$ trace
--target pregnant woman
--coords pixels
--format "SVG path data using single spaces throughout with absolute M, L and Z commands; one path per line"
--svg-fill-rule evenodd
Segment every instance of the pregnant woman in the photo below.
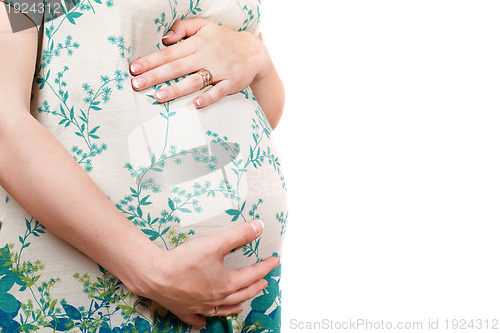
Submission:
M 15 12 L 12 4 L 0 9 L 0 61 L 4 63 L 0 86 L 0 332 L 280 332 L 281 301 L 279 256 L 287 218 L 286 189 L 278 156 L 272 142 L 272 131 L 279 120 L 283 104 L 283 87 L 259 37 L 259 0 L 152 0 L 148 1 L 112 0 L 71 1 L 65 8 L 54 3 L 44 7 L 44 24 L 15 33 L 6 33 L 11 19 L 28 21 L 28 17 Z

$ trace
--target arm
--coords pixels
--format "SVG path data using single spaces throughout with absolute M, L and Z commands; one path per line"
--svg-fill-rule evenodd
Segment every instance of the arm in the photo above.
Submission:
M 272 128 L 274 129 L 277 125 L 282 116 L 285 100 L 285 91 L 284 86 L 265 47 L 263 41 L 260 49 L 263 49 L 262 60 L 264 64 L 263 68 L 256 76 L 250 86 L 256 98 L 269 121 Z M 260 33 L 259 37 L 262 41 L 262 35 Z
M 37 39 L 37 32 L 35 27 L 16 34 L 5 32 L 10 29 L 3 4 L 0 19 L 0 50 L 0 61 L 10 66 L 3 66 L 0 88 L 0 154 L 0 183 L 18 202 L 25 209 L 55 234 L 81 250 L 116 276 L 124 279 L 132 289 L 135 289 L 134 282 L 115 258 L 122 258 L 124 254 L 134 260 L 139 260 L 137 253 L 154 250 L 153 244 L 136 228 L 124 218 L 59 142 L 38 122 L 31 116 L 29 103 L 36 57 Z M 134 244 L 135 248 L 122 246 L 120 239 L 126 244 Z M 87 201 L 82 203 L 82 197 Z
M 160 248 L 153 243 L 125 217 L 118 210 L 58 141 L 29 113 L 29 100 L 34 71 L 37 41 L 36 27 L 21 33 L 12 34 L 4 31 L 10 31 L 4 5 L 0 8 L 0 62 L 10 65 L 3 67 L 0 85 L 0 183 L 21 206 L 56 235 L 83 252 L 118 278 L 134 293 L 156 300 L 183 320 L 191 324 L 203 325 L 204 319 L 199 314 L 211 314 L 215 306 L 220 306 L 219 314 L 224 315 L 238 312 L 243 301 L 253 297 L 267 285 L 262 278 L 277 265 L 276 259 L 270 258 L 258 264 L 235 271 L 228 271 L 223 264 L 224 257 L 230 250 L 249 242 L 258 237 L 262 231 L 259 223 L 246 223 L 227 232 L 192 240 L 169 252 Z M 175 271 L 168 268 L 175 267 Z
M 202 94 L 194 98 L 193 102 L 198 109 L 207 106 L 227 95 L 236 93 L 250 86 L 269 121 L 273 129 L 277 126 L 283 111 L 285 94 L 283 84 L 280 79 L 262 39 L 249 32 L 244 31 L 236 32 L 203 19 L 188 19 L 176 21 L 162 39 L 163 43 L 170 46 L 135 60 L 130 65 L 131 73 L 138 76 L 132 79 L 132 87 L 139 91 L 155 85 L 187 75 L 203 68 L 209 68 L 213 75 L 214 86 Z M 165 102 L 191 93 L 201 89 L 203 82 L 200 75 L 189 75 L 186 79 L 156 91 L 154 96 L 158 102 Z M 181 43 L 176 43 L 184 37 L 189 37 Z

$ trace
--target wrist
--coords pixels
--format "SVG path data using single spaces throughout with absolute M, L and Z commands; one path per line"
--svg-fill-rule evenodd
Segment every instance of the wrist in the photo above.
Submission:
M 256 37 L 258 46 L 253 49 L 257 51 L 256 52 L 254 58 L 256 59 L 256 63 L 258 64 L 257 68 L 259 69 L 256 74 L 252 83 L 252 85 L 257 84 L 261 82 L 265 82 L 272 74 L 275 69 L 273 64 L 269 53 L 265 45 L 261 39 L 257 38 Z
M 158 273 L 162 271 L 162 268 L 169 267 L 165 265 L 165 259 L 168 255 L 168 251 L 160 247 L 151 241 L 147 237 L 143 237 L 142 232 L 138 230 L 142 239 L 134 238 L 122 243 L 126 244 L 126 249 L 120 251 L 125 260 L 116 261 L 115 271 L 118 278 L 132 293 L 149 298 L 153 298 L 155 289 L 154 282 L 158 280 Z
M 277 71 L 272 62 L 270 62 L 269 66 L 256 77 L 250 86 L 254 94 L 254 95 L 266 116 L 272 128 L 275 129 L 283 113 L 285 97 L 285 92 L 283 83 L 280 78 Z

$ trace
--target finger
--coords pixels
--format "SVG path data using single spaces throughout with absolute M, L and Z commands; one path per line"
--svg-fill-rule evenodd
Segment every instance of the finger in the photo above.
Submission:
M 195 34 L 205 25 L 209 24 L 209 21 L 200 18 L 191 19 L 179 20 L 175 21 L 169 30 L 162 38 L 162 42 L 166 45 L 172 44 L 178 42 L 181 38 L 189 37 Z
M 203 80 L 201 76 L 197 74 L 193 74 L 172 85 L 162 89 L 157 90 L 155 93 L 155 99 L 159 102 L 165 102 L 191 93 L 201 89 L 203 86 Z
M 198 326 L 205 326 L 206 324 L 206 319 L 201 315 L 197 314 L 193 314 L 175 313 L 173 312 L 177 317 L 186 323 L 191 325 Z
M 226 305 L 230 305 L 243 303 L 243 302 L 253 298 L 269 285 L 266 279 L 261 279 L 253 284 L 245 288 L 241 289 L 236 292 L 225 298 L 221 304 Z
M 187 56 L 191 55 L 196 52 L 195 44 L 187 40 L 181 43 L 164 48 L 137 59 L 130 63 L 129 66 L 130 73 L 133 75 L 138 75 L 146 72 L 150 70 L 158 67 L 166 63 L 174 61 Z
M 242 246 L 249 243 L 254 240 L 262 234 L 264 226 L 263 222 L 257 220 L 253 220 L 242 224 L 230 230 L 210 236 L 211 237 L 217 238 L 219 246 L 219 254 L 224 256 L 234 249 Z
M 216 102 L 222 98 L 230 94 L 231 82 L 227 80 L 224 80 L 214 85 L 212 88 L 211 88 L 199 96 L 195 98 L 193 102 L 197 108 L 202 108 L 207 106 Z
M 196 62 L 197 57 L 193 55 L 173 61 L 160 66 L 142 74 L 132 79 L 132 85 L 135 90 L 139 91 L 155 85 L 181 77 L 193 72 L 199 68 Z
M 279 258 L 275 257 L 271 257 L 262 261 L 251 266 L 245 267 L 240 269 L 236 271 L 230 271 L 230 278 L 231 284 L 228 288 L 228 290 L 235 290 L 235 292 L 241 289 L 245 288 L 254 284 L 265 277 L 270 272 L 275 268 L 279 266 L 280 262 Z
M 240 304 L 235 304 L 231 305 L 227 305 L 219 306 L 216 313 L 215 312 L 215 307 L 210 308 L 205 311 L 203 311 L 203 313 L 206 317 L 219 316 L 227 316 L 232 314 L 241 313 L 244 309 L 242 305 Z

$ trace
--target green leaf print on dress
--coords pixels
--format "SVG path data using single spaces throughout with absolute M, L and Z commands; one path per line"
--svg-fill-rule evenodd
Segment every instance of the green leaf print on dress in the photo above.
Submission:
M 93 280 L 88 275 L 75 273 L 73 277 L 83 284 L 83 293 L 87 295 L 90 301 L 87 307 L 72 305 L 64 299 L 54 299 L 51 295 L 51 289 L 62 281 L 58 278 L 45 281 L 41 278 L 44 265 L 38 261 L 33 263 L 21 260 L 22 252 L 16 253 L 11 251 L 15 245 L 11 245 L 0 249 L 0 329 L 6 332 L 35 332 L 42 328 L 49 328 L 54 331 L 70 332 L 189 332 L 189 327 L 170 314 L 163 316 L 157 314 L 152 318 L 145 318 L 139 314 L 149 307 L 149 300 L 136 296 L 129 292 L 125 292 L 121 287 L 122 283 L 101 268 L 102 275 Z M 28 222 L 33 230 L 22 239 L 27 248 L 30 244 L 25 241 L 30 236 L 40 237 L 40 233 L 44 233 L 44 228 L 37 222 Z M 32 296 L 26 301 L 22 302 L 18 300 L 9 292 L 14 289 L 28 292 Z M 114 315 L 119 315 L 124 320 L 117 326 L 112 325 Z
M 219 144 L 225 149 L 230 152 L 232 160 L 232 170 L 237 177 L 236 184 L 236 198 L 240 201 L 240 185 L 245 174 L 250 167 L 258 168 L 262 166 L 263 162 L 267 160 L 274 168 L 279 175 L 284 189 L 286 189 L 283 176 L 280 167 L 281 165 L 278 158 L 272 152 L 270 147 L 263 147 L 261 143 L 264 137 L 270 139 L 271 128 L 260 107 L 255 112 L 257 117 L 252 119 L 252 127 L 253 131 L 252 135 L 253 141 L 249 148 L 249 155 L 244 159 L 238 158 L 237 154 L 231 148 L 227 138 L 211 131 L 207 131 L 207 135 L 211 138 L 212 142 Z M 237 221 L 240 216 L 246 221 L 245 215 L 243 213 L 246 202 L 244 202 L 235 209 L 229 209 L 224 212 L 232 216 L 232 222 Z M 250 216 L 254 215 L 255 205 L 249 212 Z M 260 199 L 257 205 L 262 202 Z M 245 96 L 250 96 L 248 92 Z
M 73 41 L 72 35 L 67 35 L 64 43 L 55 43 L 57 33 L 63 24 L 76 24 L 75 20 L 81 17 L 86 12 L 95 12 L 94 6 L 90 0 L 78 1 L 73 0 L 73 6 L 71 10 L 67 11 L 64 5 L 60 6 L 64 11 L 64 16 L 57 20 L 47 20 L 45 28 L 48 48 L 43 48 L 41 64 L 36 72 L 35 82 L 39 84 L 39 90 L 48 89 L 58 98 L 58 106 L 51 107 L 48 101 L 44 100 L 42 106 L 37 109 L 41 113 L 47 113 L 60 118 L 59 125 L 71 128 L 76 136 L 83 140 L 83 145 L 74 145 L 71 150 L 74 159 L 84 167 L 85 171 L 92 172 L 92 159 L 107 149 L 106 143 L 98 142 L 100 138 L 97 132 L 100 126 L 91 125 L 91 113 L 102 110 L 104 106 L 100 104 L 109 102 L 112 90 L 110 86 L 113 81 L 117 90 L 123 90 L 123 83 L 128 74 L 120 69 L 114 71 L 111 78 L 106 75 L 100 75 L 100 86 L 94 90 L 86 81 L 81 86 L 87 96 L 83 99 L 84 105 L 71 104 L 70 91 L 67 87 L 67 83 L 64 79 L 64 73 L 71 69 L 65 65 L 62 70 L 56 73 L 56 76 L 49 82 L 51 69 L 46 70 L 54 57 L 60 57 L 62 50 L 66 50 L 68 56 L 72 56 L 75 49 L 79 48 L 80 44 Z M 112 7 L 113 1 L 107 1 L 105 6 Z M 50 10 L 54 10 L 54 6 L 48 6 L 49 10 L 48 16 L 50 17 Z M 94 0 L 96 4 L 102 4 L 101 0 Z
M 259 6 L 256 7 L 256 12 L 250 8 L 246 5 L 242 8 L 246 14 L 246 18 L 241 28 L 239 28 L 239 31 L 246 31 L 250 29 L 253 25 L 260 21 L 260 17 L 261 15 Z
M 113 36 L 108 36 L 107 40 L 112 44 L 118 47 L 119 51 L 119 54 L 121 58 L 125 58 L 126 53 L 130 55 L 131 50 L 131 46 L 126 47 L 125 44 L 124 37 L 122 36 L 115 36 L 111 35 Z M 131 60 L 129 56 L 128 57 L 127 58 L 127 62 L 131 62 Z
M 232 319 L 234 331 L 245 333 L 255 332 L 262 333 L 280 332 L 281 324 L 281 292 L 279 285 L 281 274 L 281 265 L 274 269 L 267 275 L 263 278 L 268 282 L 268 286 L 257 296 L 251 301 L 251 309 L 245 318 L 240 318 L 242 315 L 234 315 Z M 277 253 L 273 253 L 273 257 L 279 257 Z M 259 261 L 263 259 L 258 259 Z
M 202 11 L 199 5 L 200 0 L 189 0 L 189 8 L 185 12 L 185 13 L 178 18 L 177 15 L 178 14 L 177 10 L 178 0 L 168 0 L 170 12 L 171 12 L 171 17 L 169 21 L 167 20 L 167 16 L 166 12 L 162 12 L 159 18 L 155 18 L 154 23 L 156 25 L 158 25 L 157 32 L 162 31 L 162 35 L 166 33 L 170 28 L 174 21 L 178 19 L 183 20 L 189 15 L 196 15 Z
M 82 145 L 74 145 L 71 150 L 74 159 L 80 164 L 84 166 L 85 171 L 92 172 L 92 159 L 107 149 L 107 145 L 101 141 L 98 131 L 100 127 L 92 124 L 91 117 L 95 112 L 102 111 L 104 107 L 101 103 L 105 104 L 109 102 L 112 91 L 110 85 L 114 82 L 116 89 L 123 90 L 123 82 L 129 75 L 121 70 L 115 70 L 112 78 L 106 75 L 100 75 L 100 84 L 97 89 L 93 89 L 89 83 L 82 83 L 82 88 L 86 95 L 83 100 L 83 105 L 78 106 L 70 104 L 70 91 L 66 89 L 67 83 L 64 79 L 64 73 L 70 69 L 65 65 L 63 70 L 57 73 L 55 78 L 53 79 L 54 85 L 48 80 L 50 73 L 50 69 L 42 83 L 48 87 L 58 97 L 59 103 L 58 107 L 52 108 L 47 100 L 43 101 L 43 106 L 38 108 L 39 113 L 46 113 L 54 116 L 60 118 L 59 125 L 73 130 L 75 135 L 82 141 Z
M 243 194 L 241 184 L 245 179 L 248 167 L 259 168 L 266 159 L 282 178 L 278 158 L 273 155 L 270 148 L 262 144 L 263 137 L 270 138 L 270 126 L 260 118 L 262 113 L 260 109 L 254 110 L 257 117 L 253 119 L 253 144 L 249 147 L 250 155 L 242 155 L 240 145 L 219 134 L 209 130 L 201 136 L 202 126 L 196 129 L 194 124 L 199 123 L 197 110 L 189 108 L 180 109 L 175 113 L 170 111 L 169 101 L 161 106 L 166 110 L 133 130 L 129 136 L 129 151 L 131 162 L 127 162 L 124 166 L 136 180 L 137 186 L 129 188 L 131 193 L 122 198 L 116 206 L 144 232 L 153 240 L 160 239 L 167 249 L 172 244 L 172 239 L 166 239 L 174 226 L 164 225 L 170 222 L 186 226 L 219 214 L 224 211 L 231 216 L 231 221 L 235 222 L 240 218 L 246 221 L 245 206 L 247 202 L 243 200 L 247 190 Z M 169 191 L 168 206 L 163 210 L 162 215 L 154 217 L 147 207 L 147 202 L 156 200 L 155 196 L 165 190 Z M 192 123 L 189 136 L 193 139 L 191 144 L 186 141 L 182 123 Z M 231 178 L 226 175 L 225 169 L 232 170 L 235 175 Z M 203 215 L 208 206 L 212 210 Z M 213 207 L 214 203 L 220 206 Z
M 171 0 L 142 13 L 149 18 L 134 23 L 149 25 L 149 32 L 157 32 L 158 36 L 150 36 L 120 21 L 140 3 L 97 0 L 71 0 L 74 6 L 57 19 L 46 22 L 42 30 L 44 44 L 35 71 L 35 116 L 59 138 L 82 168 L 97 178 L 108 175 L 104 168 L 117 179 L 105 184 L 106 190 L 118 209 L 153 241 L 167 249 L 175 248 L 195 236 L 203 236 L 210 232 L 196 226 L 214 206 L 224 202 L 227 206 L 218 206 L 213 210 L 219 213 L 220 223 L 229 225 L 260 218 L 283 236 L 288 211 L 275 198 L 248 192 L 245 186 L 247 176 L 254 176 L 264 169 L 269 170 L 281 191 L 285 191 L 280 162 L 268 143 L 272 130 L 262 110 L 258 106 L 249 88 L 241 92 L 243 96 L 233 110 L 237 114 L 240 105 L 249 107 L 245 120 L 220 127 L 203 126 L 196 131 L 203 141 L 186 144 L 183 140 L 172 140 L 180 129 L 198 125 L 196 116 L 190 120 L 186 110 L 170 103 L 157 103 L 152 94 L 163 86 L 179 82 L 180 78 L 154 86 L 149 91 L 137 92 L 127 89 L 128 67 L 132 55 L 139 56 L 147 39 L 153 46 L 177 19 L 191 18 L 204 13 L 201 8 L 216 3 L 205 0 Z M 117 279 L 93 262 L 76 261 L 72 269 L 65 272 L 66 267 L 49 257 L 85 260 L 74 256 L 60 243 L 53 243 L 54 237 L 37 221 L 18 208 L 7 210 L 6 224 L 23 226 L 0 245 L 0 332 L 92 332 L 105 333 L 128 332 L 200 332 L 197 328 L 186 324 L 154 302 L 133 294 Z M 266 276 L 269 286 L 253 300 L 246 303 L 245 312 L 239 316 L 207 318 L 207 324 L 201 332 L 279 332 L 280 310 L 279 269 Z M 127 159 L 127 134 L 150 117 L 141 115 L 150 111 L 157 126 L 157 147 L 141 158 Z M 260 238 L 229 254 L 232 264 L 246 266 L 259 261 L 277 250 L 280 239 Z M 237 8 L 234 16 L 215 18 L 237 30 L 252 30 L 259 20 L 260 12 L 256 1 L 228 1 Z M 109 59 L 110 66 L 102 70 L 82 65 Z M 125 129 L 110 126 L 119 116 L 126 112 Z M 113 141 L 107 135 L 112 129 L 123 141 Z M 99 52 L 90 52 L 90 41 L 99 43 Z M 101 23 L 107 28 L 100 32 Z

